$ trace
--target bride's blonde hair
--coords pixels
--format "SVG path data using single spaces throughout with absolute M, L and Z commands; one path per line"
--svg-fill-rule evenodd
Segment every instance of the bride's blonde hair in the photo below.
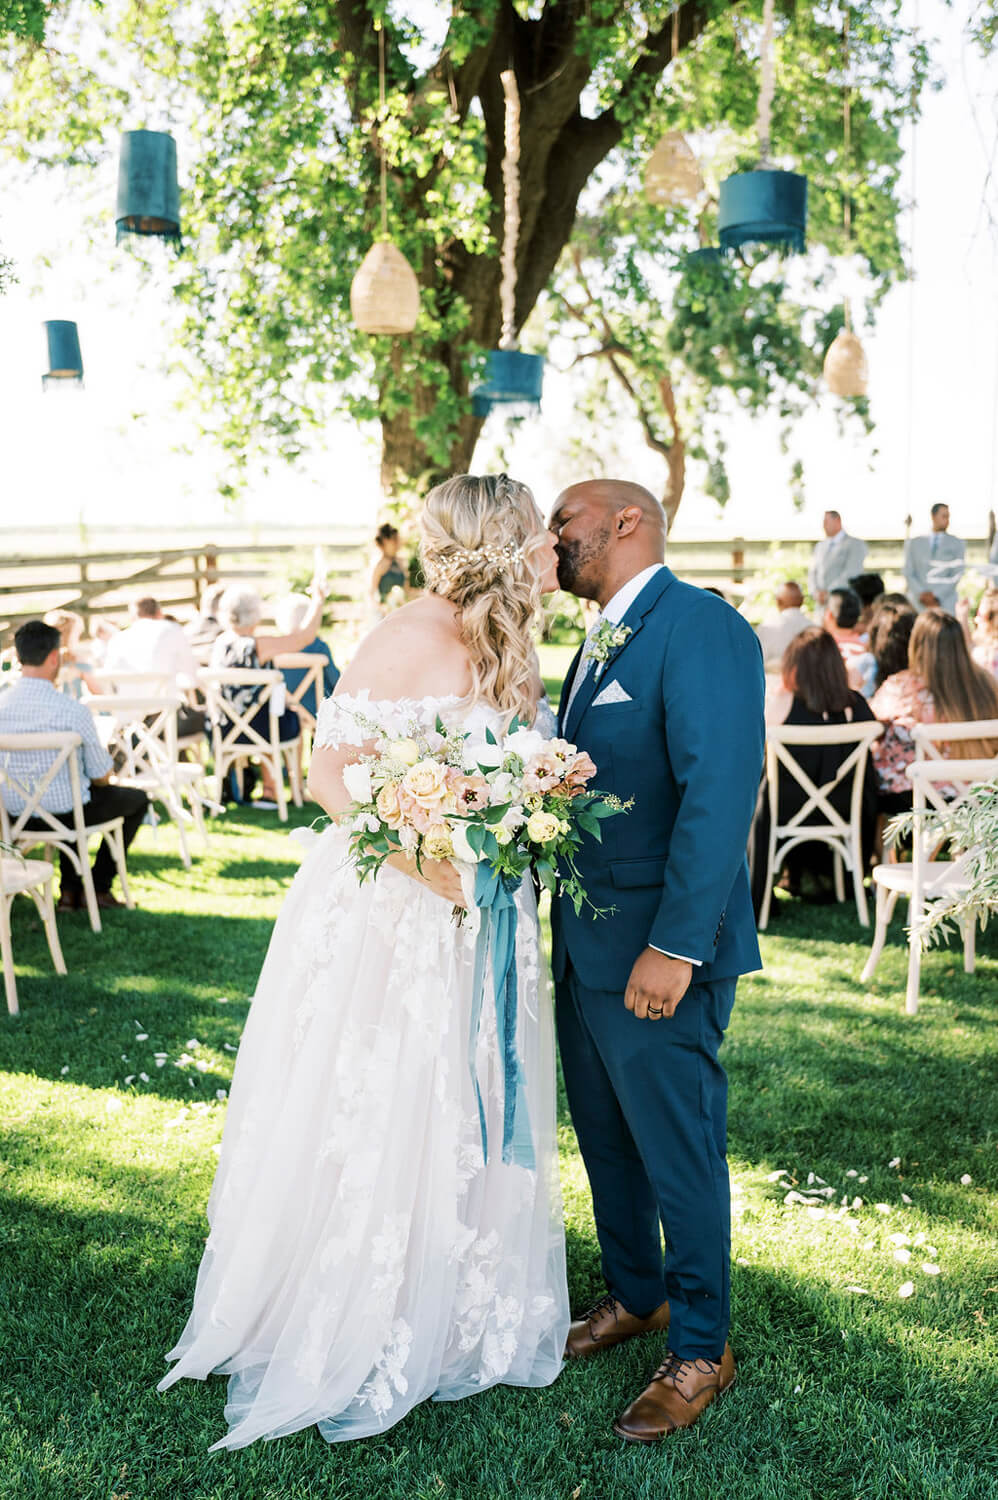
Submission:
M 531 632 L 540 610 L 542 577 L 539 556 L 545 541 L 545 525 L 529 488 L 503 474 L 496 476 L 457 475 L 431 489 L 420 518 L 422 567 L 430 590 L 453 601 L 460 611 L 459 627 L 470 658 L 475 698 L 485 699 L 512 717 L 515 713 L 528 723 L 533 722 L 537 698 L 535 656 Z

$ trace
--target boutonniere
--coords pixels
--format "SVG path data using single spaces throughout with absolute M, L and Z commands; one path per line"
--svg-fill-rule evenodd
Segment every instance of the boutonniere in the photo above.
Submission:
M 623 625 L 615 624 L 609 620 L 603 620 L 588 641 L 584 655 L 585 659 L 594 661 L 597 665 L 596 676 L 599 677 L 613 653 L 619 649 L 633 632 L 631 628 Z

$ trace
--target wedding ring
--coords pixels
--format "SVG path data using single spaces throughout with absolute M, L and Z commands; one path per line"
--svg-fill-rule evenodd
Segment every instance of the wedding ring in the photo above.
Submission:
M 656 1017 L 661 1016 L 664 1012 L 664 1008 L 654 1009 L 649 1006 L 647 1015 Z

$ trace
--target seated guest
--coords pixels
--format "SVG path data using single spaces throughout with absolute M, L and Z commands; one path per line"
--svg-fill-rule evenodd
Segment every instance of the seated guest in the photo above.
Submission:
M 195 686 L 198 665 L 183 627 L 174 620 L 166 617 L 157 600 L 145 596 L 133 604 L 133 624 L 118 633 L 109 644 L 105 660 L 106 672 L 148 673 L 168 676 L 181 696 Z M 206 714 L 184 701 L 178 710 L 178 734 L 181 739 L 203 734 L 206 726 Z M 130 691 L 141 691 L 143 687 L 139 684 Z
M 279 634 L 257 631 L 263 610 L 261 598 L 254 590 L 234 585 L 225 591 L 219 605 L 219 614 L 223 629 L 213 644 L 210 666 L 214 670 L 256 670 L 266 666 L 274 656 L 303 650 L 315 640 L 322 617 L 326 591 L 323 583 L 315 579 L 310 589 L 310 608 L 299 629 Z M 261 686 L 224 685 L 220 694 L 241 716 L 245 715 L 262 692 Z M 293 740 L 299 732 L 299 718 L 293 711 L 286 709 L 280 720 L 280 740 Z M 251 727 L 265 738 L 269 732 L 269 705 L 265 702 L 250 721 Z M 277 799 L 269 768 L 264 766 L 262 796 L 272 801 Z
M 796 636 L 789 644 L 783 657 L 782 672 L 788 707 L 782 722 L 788 725 L 821 726 L 870 722 L 875 718 L 862 694 L 850 687 L 842 657 L 830 633 L 814 625 Z M 834 875 L 831 849 L 817 840 L 791 850 L 783 864 L 790 890 L 799 895 L 809 883 L 817 900 L 831 899 Z M 817 788 L 833 781 L 842 763 L 855 751 L 854 742 L 837 744 L 788 746 L 788 751 Z M 764 779 L 753 829 L 753 900 L 758 914 L 764 896 L 770 822 L 768 785 Z M 782 825 L 804 806 L 808 798 L 802 786 L 784 766 L 780 767 L 778 789 L 778 820 Z M 875 792 L 868 779 L 864 784 L 863 847 L 867 854 L 872 851 L 875 828 Z M 852 776 L 847 776 L 827 797 L 833 808 L 848 821 L 852 794 Z M 825 821 L 825 815 L 817 809 L 804 821 Z
M 38 619 L 22 625 L 15 635 L 15 647 L 21 668 L 21 678 L 0 696 L 0 734 L 36 734 L 69 731 L 81 735 L 82 747 L 77 751 L 85 822 L 92 826 L 122 816 L 124 843 L 127 851 L 148 809 L 148 798 L 143 790 L 110 784 L 111 758 L 98 739 L 93 716 L 84 705 L 55 689 L 60 666 L 60 632 Z M 43 778 L 55 755 L 51 750 L 12 751 L 8 758 L 9 777 L 0 782 L 0 794 L 9 813 L 16 815 L 26 807 L 16 783 Z M 121 906 L 111 890 L 116 870 L 111 849 L 103 839 L 91 868 L 99 907 Z M 73 801 L 70 769 L 65 765 L 43 794 L 41 806 L 64 822 L 72 822 Z M 60 911 L 79 909 L 84 904 L 81 878 L 65 854 L 61 853 Z M 47 826 L 43 819 L 31 818 L 26 827 L 44 831 Z
M 763 652 L 766 669 L 771 671 L 782 661 L 784 653 L 791 640 L 803 631 L 814 626 L 814 621 L 803 612 L 803 594 L 799 584 L 788 579 L 777 588 L 775 596 L 776 612 L 759 625 L 756 630 Z
M 112 621 L 105 618 L 99 618 L 91 622 L 91 635 L 87 648 L 97 670 L 102 669 L 105 663 L 107 650 L 111 642 L 119 631 L 119 626 Z
M 849 579 L 849 587 L 860 597 L 861 611 L 857 627 L 862 635 L 867 636 L 872 619 L 875 604 L 884 594 L 884 579 L 879 573 L 868 572 L 858 574 Z
M 85 687 L 89 693 L 98 693 L 102 690 L 99 681 L 93 674 L 96 665 L 81 648 L 84 626 L 83 618 L 74 612 L 65 610 L 51 610 L 44 615 L 44 622 L 59 631 L 61 643 L 61 663 L 57 683 L 58 689 L 79 700 Z
M 223 629 L 218 614 L 218 607 L 226 588 L 225 583 L 217 582 L 207 586 L 201 596 L 198 616 L 185 627 L 185 634 L 196 657 L 207 659 L 214 641 Z
M 974 662 L 988 672 L 994 677 L 998 678 L 998 588 L 988 588 L 982 596 L 975 617 L 972 635 L 972 655 Z
M 275 621 L 279 632 L 287 636 L 300 628 L 312 609 L 312 602 L 307 596 L 300 594 L 291 594 L 281 601 L 275 612 Z M 331 695 L 340 677 L 329 646 L 317 635 L 314 640 L 301 649 L 306 653 L 323 659 L 322 681 L 322 699 Z M 295 693 L 305 675 L 305 668 L 281 668 L 289 693 Z M 300 701 L 303 708 L 315 718 L 319 712 L 314 685 L 310 685 Z
M 930 607 L 918 616 L 911 632 L 908 667 L 889 676 L 878 689 L 869 703 L 874 715 L 887 725 L 884 736 L 872 747 L 877 776 L 880 810 L 891 816 L 912 807 L 912 790 L 904 770 L 916 758 L 911 729 L 918 723 L 955 723 L 998 718 L 998 683 L 971 659 L 962 627 L 954 617 Z M 956 752 L 961 758 L 988 758 L 998 754 L 998 741 L 959 742 Z
M 835 641 L 843 660 L 851 686 L 858 689 L 861 681 L 856 662 L 866 651 L 866 643 L 858 628 L 861 611 L 860 597 L 850 588 L 831 590 L 828 595 L 826 611 L 823 623 L 825 628 Z
M 378 528 L 374 540 L 378 553 L 373 566 L 369 582 L 369 596 L 375 618 L 379 618 L 388 612 L 392 595 L 404 601 L 407 579 L 405 571 L 398 557 L 401 541 L 398 528 L 386 522 Z M 396 590 L 401 591 L 401 595 L 394 594 Z
M 888 677 L 908 667 L 908 645 L 916 617 L 916 611 L 905 596 L 897 594 L 884 594 L 875 606 L 869 632 L 868 650 L 854 661 L 853 666 L 861 681 L 860 689 L 868 699 Z

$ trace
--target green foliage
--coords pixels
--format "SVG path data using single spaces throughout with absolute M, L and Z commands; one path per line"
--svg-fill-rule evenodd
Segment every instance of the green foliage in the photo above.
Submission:
M 573 231 L 580 193 L 610 188 L 591 250 L 600 267 L 598 294 L 630 339 L 645 329 L 640 355 L 653 381 L 661 359 L 679 360 L 664 335 L 670 327 L 694 380 L 687 404 L 699 412 L 716 379 L 755 409 L 774 398 L 789 421 L 812 388 L 820 349 L 807 315 L 781 295 L 779 277 L 744 285 L 728 276 L 722 322 L 727 348 L 652 311 L 660 303 L 654 271 L 711 229 L 710 205 L 697 229 L 688 216 L 649 209 L 637 191 L 642 163 L 661 130 L 674 125 L 716 140 L 728 166 L 747 160 L 759 78 L 756 53 L 761 0 L 682 6 L 677 60 L 672 55 L 671 6 L 663 0 L 594 0 L 585 6 L 476 0 L 433 7 L 435 42 L 423 31 L 426 9 L 371 0 L 110 0 L 97 12 L 80 0 L 50 17 L 51 46 L 23 27 L 8 51 L 12 74 L 0 146 L 31 163 L 94 166 L 114 152 L 118 129 L 171 122 L 181 142 L 184 242 L 172 272 L 179 309 L 174 349 L 231 468 L 224 487 L 235 488 L 249 458 L 261 449 L 293 460 L 334 410 L 383 425 L 383 474 L 389 489 L 409 494 L 431 476 L 469 461 L 481 423 L 471 416 L 469 394 L 481 356 L 499 334 L 497 250 L 501 242 L 502 68 L 514 63 L 523 104 L 517 325 L 524 326 Z M 900 125 L 925 72 L 924 51 L 900 26 L 898 0 L 851 7 L 852 147 L 847 161 L 842 150 L 841 11 L 823 0 L 782 12 L 774 141 L 780 160 L 807 172 L 812 183 L 811 240 L 835 253 L 843 249 L 842 194 L 851 196 L 856 250 L 881 288 L 902 271 L 896 228 Z M 386 158 L 389 231 L 420 277 L 421 309 L 417 331 L 405 340 L 362 336 L 349 316 L 349 284 L 379 228 L 379 156 Z M 385 21 L 387 101 L 379 107 L 376 21 Z

